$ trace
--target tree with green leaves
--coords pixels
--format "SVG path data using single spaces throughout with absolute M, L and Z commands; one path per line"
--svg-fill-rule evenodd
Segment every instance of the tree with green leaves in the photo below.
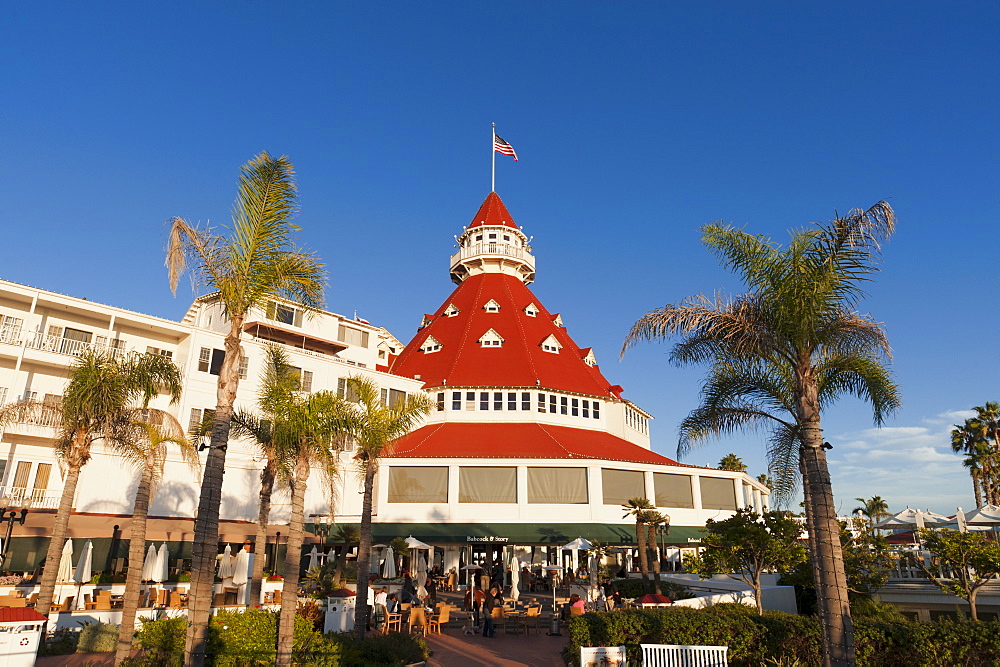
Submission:
M 151 409 L 140 415 L 146 420 L 133 423 L 134 435 L 122 440 L 115 452 L 128 465 L 140 473 L 129 530 L 128 568 L 123 599 L 122 616 L 115 659 L 116 665 L 128 658 L 131 652 L 141 589 L 141 578 L 144 560 L 148 511 L 159 483 L 163 477 L 169 446 L 176 448 L 182 459 L 196 472 L 200 466 L 197 449 L 192 441 L 185 437 L 184 429 L 173 416 L 165 412 Z
M 647 548 L 650 552 L 653 572 L 654 592 L 657 594 L 662 594 L 663 588 L 661 580 L 661 559 L 662 555 L 658 547 L 656 538 L 661 528 L 665 525 L 669 525 L 669 518 L 656 510 L 647 510 L 643 517 L 643 522 L 646 526 L 647 530 L 646 544 Z
M 722 458 L 717 467 L 722 470 L 737 472 L 747 472 L 747 467 L 741 459 L 734 453 L 729 453 Z
M 334 578 L 338 585 L 343 584 L 347 563 L 347 559 L 351 545 L 359 543 L 360 537 L 360 531 L 359 527 L 352 524 L 340 524 L 337 528 L 332 537 L 341 544 L 340 553 L 337 562 Z
M 856 534 L 852 534 L 846 524 L 842 524 L 841 542 L 845 565 L 845 572 L 849 591 L 858 595 L 871 597 L 888 582 L 890 573 L 893 568 L 893 557 L 886 538 L 878 534 L 867 524 Z
M 651 515 L 647 514 L 656 509 L 646 497 L 631 497 L 621 506 L 625 512 L 623 519 L 632 516 L 636 522 L 636 536 L 640 567 L 644 591 L 649 592 L 650 588 L 647 536 L 645 525 L 646 519 Z
M 265 349 L 266 359 L 262 373 L 257 401 L 260 414 L 247 410 L 235 410 L 231 420 L 231 435 L 253 444 L 263 462 L 260 477 L 260 487 L 258 493 L 258 516 L 255 543 L 255 553 L 250 581 L 249 604 L 254 606 L 260 603 L 266 552 L 265 548 L 271 508 L 271 498 L 281 462 L 276 447 L 274 425 L 277 418 L 276 411 L 280 410 L 286 397 L 298 389 L 301 383 L 299 371 L 289 364 L 287 352 L 275 345 L 268 345 Z
M 766 473 L 762 473 L 756 477 L 757 481 L 761 483 L 766 486 L 769 490 L 774 491 L 774 480 Z
M 988 402 L 983 406 L 974 406 L 976 415 L 966 420 L 962 426 L 956 425 L 951 433 L 951 444 L 954 452 L 963 454 L 967 457 L 963 462 L 964 466 L 969 469 L 973 484 L 976 506 L 1000 504 L 1000 403 Z
M 854 499 L 862 504 L 852 510 L 852 514 L 859 513 L 865 517 L 869 525 L 874 525 L 886 517 L 891 516 L 888 510 L 888 503 L 880 496 L 876 495 L 869 499 L 858 497 Z
M 382 404 L 379 389 L 373 382 L 365 378 L 355 376 L 347 379 L 348 394 L 355 403 L 349 434 L 357 449 L 357 459 L 364 482 L 363 499 L 358 556 L 358 580 L 355 635 L 359 642 L 364 637 L 370 612 L 367 602 L 368 579 L 367 575 L 371 558 L 373 496 L 375 476 L 382 457 L 390 451 L 393 442 L 413 429 L 431 411 L 432 403 L 429 397 L 424 393 L 406 395 L 405 399 L 386 405 Z
M 679 455 L 710 438 L 751 428 L 768 431 L 769 472 L 774 478 L 776 499 L 787 500 L 796 487 L 796 473 L 801 474 L 819 605 L 825 662 L 838 665 L 855 663 L 853 632 L 837 519 L 821 426 L 821 412 L 844 394 L 851 394 L 871 403 L 876 425 L 901 403 L 897 387 L 885 365 L 891 354 L 883 328 L 871 316 L 855 310 L 863 295 L 861 287 L 879 270 L 880 244 L 894 232 L 895 214 L 887 203 L 881 202 L 866 210 L 855 210 L 830 222 L 793 232 L 787 247 L 719 222 L 702 227 L 704 244 L 743 279 L 747 292 L 736 296 L 700 295 L 651 311 L 637 321 L 626 338 L 622 352 L 639 341 L 679 337 L 670 358 L 676 364 L 708 363 L 709 369 L 698 406 L 682 421 Z
M 964 599 L 969 603 L 971 619 L 978 620 L 976 598 L 982 587 L 1000 575 L 1000 545 L 979 532 L 960 532 L 946 529 L 942 530 L 920 529 L 919 534 L 924 547 L 936 556 L 936 562 L 927 565 L 922 558 L 917 558 L 917 563 L 934 584 L 942 591 Z
M 241 168 L 238 194 L 232 210 L 232 226 L 227 237 L 208 229 L 198 229 L 179 217 L 171 218 L 166 262 L 171 290 L 175 292 L 180 277 L 190 271 L 196 287 L 215 291 L 228 319 L 223 358 L 218 377 L 216 406 L 209 451 L 206 459 L 194 531 L 189 617 L 185 662 L 190 667 L 204 665 L 219 532 L 219 511 L 222 504 L 222 487 L 233 405 L 239 384 L 239 362 L 242 357 L 243 326 L 251 310 L 266 308 L 269 300 L 287 298 L 309 309 L 321 308 L 326 278 L 323 266 L 314 255 L 298 248 L 291 239 L 297 228 L 291 221 L 298 208 L 293 166 L 287 157 L 274 158 L 264 151 Z M 262 552 L 264 544 L 254 545 Z
M 86 350 L 69 370 L 69 378 L 61 402 L 57 404 L 34 401 L 21 401 L 0 407 L 0 424 L 17 422 L 58 424 L 55 451 L 65 469 L 64 486 L 52 529 L 36 609 L 46 615 L 51 606 L 63 548 L 81 471 L 91 457 L 91 446 L 99 440 L 112 451 L 131 448 L 136 432 L 132 425 L 141 419 L 151 400 L 161 393 L 166 393 L 172 402 L 179 400 L 181 393 L 181 373 L 170 359 L 158 355 L 140 354 L 123 354 L 115 350 Z
M 751 508 L 740 508 L 731 518 L 719 521 L 710 519 L 706 522 L 706 535 L 702 538 L 699 555 L 685 557 L 684 564 L 687 569 L 704 579 L 721 573 L 749 585 L 753 588 L 758 613 L 763 614 L 761 576 L 768 572 L 780 572 L 792 570 L 808 559 L 807 549 L 799 542 L 803 527 L 784 511 L 770 511 L 759 514 Z

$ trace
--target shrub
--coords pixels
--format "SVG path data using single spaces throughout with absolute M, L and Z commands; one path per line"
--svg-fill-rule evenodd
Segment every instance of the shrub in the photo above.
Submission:
M 612 582 L 615 588 L 624 598 L 634 598 L 642 596 L 646 592 L 643 587 L 643 583 L 641 579 L 617 579 Z
M 186 618 L 182 617 L 143 621 L 142 628 L 136 633 L 137 645 L 143 649 L 143 657 L 128 664 L 141 665 L 162 665 L 172 667 L 183 664 L 183 654 L 185 643 L 185 635 L 188 623 Z
M 377 665 L 397 666 L 424 662 L 429 658 L 430 652 L 424 638 L 398 633 L 386 635 L 367 636 L 358 645 L 349 634 L 332 634 L 325 637 L 327 643 L 339 646 L 343 665 Z
M 43 656 L 62 655 L 75 653 L 80 631 L 68 628 L 59 628 L 54 631 L 51 637 L 45 639 L 39 649 L 38 654 Z
M 119 631 L 119 625 L 110 623 L 87 623 L 82 623 L 77 642 L 76 653 L 101 653 L 112 652 L 116 650 Z

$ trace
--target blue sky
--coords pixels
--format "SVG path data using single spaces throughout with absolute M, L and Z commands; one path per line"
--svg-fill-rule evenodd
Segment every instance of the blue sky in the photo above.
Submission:
M 696 403 L 701 369 L 669 366 L 666 345 L 642 345 L 619 362 L 616 355 L 630 324 L 644 312 L 699 292 L 741 288 L 699 244 L 698 225 L 721 219 L 783 240 L 787 230 L 886 198 L 898 213 L 898 232 L 885 251 L 884 268 L 863 306 L 887 326 L 905 406 L 878 431 L 862 403 L 847 398 L 824 417 L 835 491 L 842 512 L 855 507 L 854 496 L 883 495 L 894 510 L 910 505 L 950 513 L 973 505 L 968 477 L 948 445 L 948 430 L 974 405 L 1000 398 L 995 347 L 997 274 L 993 251 L 997 238 L 999 5 L 992 3 L 713 3 L 704 7 L 674 3 L 274 3 L 251 1 L 206 3 L 16 3 L 6 8 L 0 42 L 2 227 L 11 246 L 0 269 L 2 278 L 174 319 L 184 313 L 192 293 L 170 295 L 162 262 L 167 217 L 226 224 L 239 166 L 262 149 L 293 158 L 301 191 L 300 239 L 330 265 L 329 309 L 365 317 L 408 341 L 424 313 L 437 307 L 453 289 L 446 273 L 453 240 L 490 190 L 490 122 L 519 151 L 520 163 L 498 156 L 497 191 L 533 241 L 539 269 L 534 291 L 582 346 L 593 346 L 606 376 L 625 387 L 627 396 L 654 414 L 654 449 L 673 456 L 678 422 Z M 736 450 L 756 474 L 764 470 L 760 438 L 751 434 L 707 446 L 684 460 L 711 464 Z

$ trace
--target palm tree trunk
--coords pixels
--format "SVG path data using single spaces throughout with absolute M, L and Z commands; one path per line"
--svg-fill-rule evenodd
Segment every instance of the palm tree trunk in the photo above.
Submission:
M 44 615 L 48 616 L 52 603 L 63 548 L 73 507 L 73 503 L 82 465 L 82 458 L 79 454 L 81 447 L 90 447 L 83 444 L 83 436 L 78 436 L 73 445 L 73 454 L 69 459 L 69 464 L 59 507 L 53 523 L 52 532 L 46 555 L 39 595 L 36 605 L 36 610 Z
M 357 565 L 358 569 L 355 632 L 355 638 L 359 641 L 364 638 L 370 612 L 368 605 L 369 574 L 372 538 L 372 521 L 373 491 L 377 462 L 370 458 L 366 461 L 365 470 L 363 504 L 360 529 L 360 536 Z
M 298 588 L 303 536 L 304 495 L 310 471 L 309 459 L 301 456 L 297 463 L 294 477 L 291 481 L 291 510 L 288 539 L 286 549 L 283 586 L 278 628 L 277 649 L 277 665 L 291 665 L 294 637 L 294 625 L 298 599 Z
M 267 533 L 274 480 L 274 469 L 270 459 L 261 472 L 261 485 L 259 493 L 259 509 L 256 536 L 255 540 L 253 565 L 250 584 L 249 604 L 252 608 L 261 604 L 261 596 L 263 573 L 266 556 Z
M 808 488 L 806 509 L 811 534 L 815 532 L 813 560 L 818 612 L 821 625 L 824 665 L 854 665 L 856 661 L 847 585 L 831 482 L 817 412 L 814 419 L 803 423 L 802 436 L 803 446 L 802 451 L 805 473 L 804 486 Z
M 130 529 L 128 564 L 128 569 L 123 604 L 122 616 L 115 659 L 115 665 L 129 657 L 132 647 L 136 615 L 139 603 L 142 571 L 145 553 L 145 541 L 148 510 L 152 497 L 152 467 L 155 463 L 148 461 L 142 472 L 136 495 Z
M 642 579 L 644 592 L 649 593 L 650 587 L 648 556 L 646 542 L 646 533 L 643 522 L 637 521 L 636 526 L 636 531 Z
M 185 666 L 190 667 L 203 667 L 206 655 L 209 615 L 213 598 L 215 569 L 219 538 L 219 515 L 222 502 L 222 491 L 232 409 L 239 383 L 238 364 L 241 353 L 240 337 L 244 318 L 233 316 L 231 322 L 231 329 L 225 340 L 225 356 L 220 369 L 217 392 L 217 404 L 211 439 L 211 444 L 205 465 L 192 546 L 192 582 L 189 600 L 189 623 L 185 651 Z
M 347 561 L 347 557 L 349 550 L 349 542 L 345 541 L 342 544 L 340 553 L 337 561 L 337 565 L 334 576 L 334 579 L 338 586 L 343 586 L 344 572 L 346 568 Z
M 655 533 L 658 527 L 652 523 L 647 526 L 647 535 L 646 544 L 653 558 L 653 570 L 654 576 L 653 580 L 654 588 L 656 594 L 662 594 L 662 588 L 660 576 L 660 556 L 656 544 Z

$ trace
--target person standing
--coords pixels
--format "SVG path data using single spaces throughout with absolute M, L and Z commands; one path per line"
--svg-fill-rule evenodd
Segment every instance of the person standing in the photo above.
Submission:
M 486 592 L 483 607 L 484 621 L 483 638 L 491 638 L 495 637 L 495 628 L 492 619 L 493 610 L 496 608 L 496 598 L 498 590 L 495 586 L 491 586 L 489 590 Z
M 429 577 L 425 586 L 432 605 L 436 606 L 437 602 L 436 598 L 437 588 L 438 585 L 436 579 L 432 577 Z

